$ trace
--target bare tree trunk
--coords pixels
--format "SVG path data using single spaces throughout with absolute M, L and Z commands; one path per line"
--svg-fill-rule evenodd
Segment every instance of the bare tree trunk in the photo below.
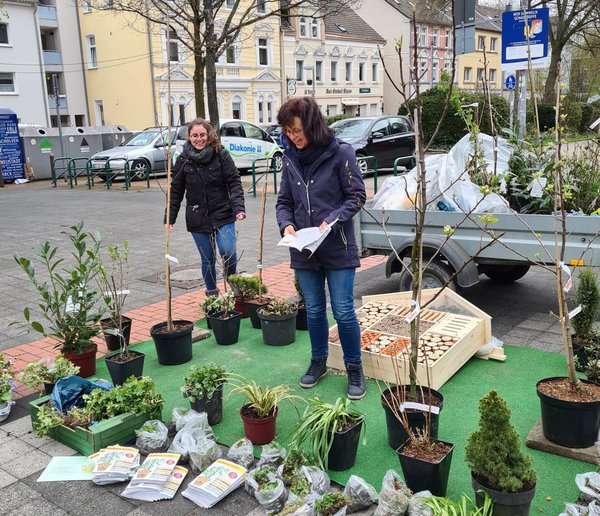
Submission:
M 206 76 L 208 112 L 210 122 L 213 127 L 218 130 L 219 126 L 219 117 L 217 97 L 217 91 L 216 68 L 215 62 L 216 58 L 216 54 L 212 48 L 210 50 L 207 48 L 205 68 Z
M 559 77 L 559 70 L 560 58 L 564 45 L 564 44 L 557 43 L 557 47 L 553 46 L 552 49 L 551 59 L 544 89 L 544 102 L 548 104 L 555 102 L 555 95 L 556 83 Z
M 205 118 L 204 88 L 205 68 L 204 57 L 199 53 L 195 53 L 194 58 L 195 67 L 193 76 L 195 100 L 196 112 L 196 117 Z M 195 52 L 201 52 L 200 48 Z

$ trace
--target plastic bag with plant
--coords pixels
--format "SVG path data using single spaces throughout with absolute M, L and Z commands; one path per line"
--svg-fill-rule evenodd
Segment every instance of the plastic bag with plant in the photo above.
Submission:
M 172 409 L 171 418 L 167 426 L 168 426 L 169 434 L 174 435 L 177 431 L 178 426 L 182 429 L 182 425 L 179 422 L 181 418 L 189 412 L 192 409 L 188 407 L 176 407 Z
M 258 465 L 271 464 L 277 466 L 283 463 L 286 457 L 286 450 L 276 441 L 272 441 L 272 442 L 263 446 L 262 449 L 261 454 Z
M 380 492 L 379 504 L 372 516 L 394 516 L 400 514 L 404 514 L 408 506 L 409 498 L 412 493 L 398 474 L 393 470 L 388 470 L 384 476 L 382 483 L 382 488 Z
M 195 448 L 189 450 L 189 460 L 193 474 L 197 474 L 206 469 L 213 462 L 222 456 L 222 452 L 220 447 L 213 439 L 203 438 L 196 442 Z
M 434 512 L 431 507 L 427 504 L 427 500 L 433 497 L 431 492 L 426 490 L 415 493 L 409 500 L 408 510 L 407 512 L 408 516 L 434 516 Z
M 313 491 L 321 495 L 329 491 L 331 483 L 330 479 L 326 472 L 316 466 L 303 466 L 300 471 L 304 474 L 309 478 L 311 482 L 313 487 Z
M 361 478 L 355 475 L 351 475 L 343 491 L 343 492 L 351 501 L 348 507 L 348 512 L 351 513 L 366 509 L 378 501 L 378 494 L 374 487 Z
M 182 428 L 176 435 L 168 450 L 169 453 L 177 453 L 181 455 L 180 462 L 185 462 L 189 460 L 189 454 L 198 448 L 200 444 L 209 439 L 201 428 Z
M 250 465 L 254 462 L 253 446 L 251 442 L 247 438 L 243 438 L 233 443 L 229 450 L 227 454 L 227 458 L 236 463 L 248 469 Z
M 166 425 L 160 420 L 150 420 L 145 422 L 141 428 L 136 431 L 136 445 L 142 454 L 157 453 L 165 452 L 168 436 L 168 430 Z
M 327 492 L 315 502 L 315 509 L 317 516 L 343 516 L 346 514 L 349 501 L 347 497 L 340 492 Z
M 267 513 L 276 512 L 281 511 L 287 499 L 287 493 L 282 480 L 277 478 L 265 484 L 259 485 L 254 494 L 256 499 Z
M 283 463 L 278 469 L 278 473 L 286 485 L 290 484 L 293 477 L 297 475 L 300 470 L 300 468 L 308 462 L 308 458 L 304 450 L 298 447 L 292 447 L 289 452 Z
M 309 502 L 303 499 L 296 499 L 294 500 L 288 499 L 288 501 L 281 511 L 272 516 L 313 516 L 315 515 L 313 502 Z
M 187 429 L 196 428 L 202 430 L 206 437 L 210 439 L 215 440 L 214 432 L 208 422 L 208 417 L 207 413 L 203 412 L 200 413 L 193 410 L 190 410 L 178 419 L 176 426 L 176 430 L 179 431 L 183 429 Z
M 268 483 L 277 478 L 275 467 L 273 465 L 267 464 L 258 467 L 248 472 L 245 482 L 245 491 L 254 496 L 255 491 L 260 485 Z

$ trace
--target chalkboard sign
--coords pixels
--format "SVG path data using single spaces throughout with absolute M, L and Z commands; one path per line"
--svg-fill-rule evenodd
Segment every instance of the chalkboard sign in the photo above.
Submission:
M 20 178 L 24 178 L 24 163 L 19 136 L 17 114 L 11 110 L 4 108 L 0 108 L 0 162 L 2 165 L 2 175 L 5 182 L 10 182 Z

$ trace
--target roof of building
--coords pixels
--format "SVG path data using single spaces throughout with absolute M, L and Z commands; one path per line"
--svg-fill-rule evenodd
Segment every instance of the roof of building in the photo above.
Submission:
M 325 28 L 325 33 L 330 36 L 340 36 L 370 41 L 378 43 L 385 43 L 386 40 L 367 23 L 352 9 L 346 8 L 344 11 L 326 16 L 324 20 Z

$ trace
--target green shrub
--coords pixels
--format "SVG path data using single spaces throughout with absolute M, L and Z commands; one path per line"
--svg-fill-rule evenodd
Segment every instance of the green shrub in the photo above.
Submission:
M 589 127 L 593 121 L 598 117 L 594 118 L 594 106 L 591 104 L 583 103 L 581 107 L 581 111 L 582 115 L 579 129 L 579 133 L 585 133 L 588 131 Z
M 496 391 L 492 390 L 480 400 L 479 405 L 480 418 L 478 430 L 468 436 L 465 451 L 465 459 L 473 475 L 486 486 L 502 492 L 518 492 L 532 488 L 536 482 L 536 475 L 532 468 L 532 458 L 522 452 L 520 437 L 510 421 L 511 412 L 506 401 L 499 396 Z
M 542 132 L 547 131 L 555 126 L 555 106 L 552 104 L 546 104 L 539 102 L 537 103 L 540 128 Z M 534 103 L 529 101 L 527 103 L 527 111 L 526 118 L 527 124 L 534 124 L 535 120 L 533 112 L 534 112 Z
M 578 132 L 581 126 L 582 118 L 582 106 L 585 104 L 581 102 L 565 102 L 562 113 L 566 115 L 566 119 L 565 123 L 570 132 Z
M 328 126 L 337 121 L 340 120 L 353 117 L 351 116 L 353 115 L 345 114 L 340 114 L 336 115 L 328 116 L 325 117 L 326 123 Z
M 581 305 L 582 309 L 571 321 L 576 335 L 580 337 L 589 337 L 592 333 L 592 326 L 596 318 L 600 304 L 600 292 L 595 274 L 591 268 L 585 267 L 579 273 L 578 284 L 575 299 L 575 306 Z

